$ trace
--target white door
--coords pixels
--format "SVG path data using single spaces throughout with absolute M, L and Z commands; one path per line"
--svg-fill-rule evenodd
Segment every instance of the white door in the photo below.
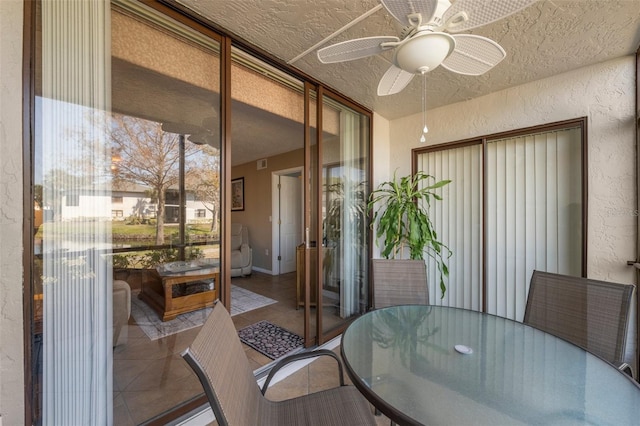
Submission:
M 301 207 L 302 203 L 301 188 L 301 176 L 294 177 L 281 175 L 280 180 L 280 264 L 279 270 L 280 274 L 296 271 L 296 246 L 303 242 L 302 235 L 302 216 Z

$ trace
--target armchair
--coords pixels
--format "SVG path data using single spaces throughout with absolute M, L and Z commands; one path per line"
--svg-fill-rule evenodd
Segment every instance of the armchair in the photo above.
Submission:
M 234 223 L 231 226 L 231 277 L 250 275 L 252 271 L 252 250 L 249 242 L 248 229 L 244 224 Z

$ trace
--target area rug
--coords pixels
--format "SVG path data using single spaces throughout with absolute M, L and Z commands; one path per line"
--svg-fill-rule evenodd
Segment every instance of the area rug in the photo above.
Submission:
M 230 312 L 232 316 L 240 314 L 272 304 L 276 303 L 277 301 L 238 286 L 232 285 L 231 294 L 232 303 Z
M 211 312 L 212 308 L 207 308 L 179 315 L 175 319 L 168 321 L 162 322 L 157 312 L 135 295 L 132 295 L 131 302 L 131 314 L 136 323 L 151 340 L 156 340 L 193 328 L 201 326 Z M 237 286 L 232 285 L 231 292 L 232 303 L 231 316 L 236 315 L 266 306 L 277 302 L 276 300 L 266 297 Z
M 303 346 L 303 338 L 300 336 L 265 320 L 264 320 L 239 330 L 238 333 L 242 342 L 273 360 L 281 357 Z

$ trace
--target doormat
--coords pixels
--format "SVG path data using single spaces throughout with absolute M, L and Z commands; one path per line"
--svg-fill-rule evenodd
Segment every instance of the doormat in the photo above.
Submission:
M 300 336 L 265 320 L 259 322 L 246 327 L 239 330 L 238 333 L 242 342 L 273 360 L 281 357 L 303 346 L 303 338 Z
M 136 325 L 140 327 L 150 340 L 156 340 L 193 328 L 202 326 L 213 308 L 206 308 L 178 315 L 175 319 L 163 322 L 157 312 L 135 295 L 132 295 L 131 302 L 131 313 Z M 231 292 L 232 305 L 231 312 L 231 316 L 236 315 L 266 306 L 277 302 L 276 300 L 260 295 L 238 286 L 232 285 Z

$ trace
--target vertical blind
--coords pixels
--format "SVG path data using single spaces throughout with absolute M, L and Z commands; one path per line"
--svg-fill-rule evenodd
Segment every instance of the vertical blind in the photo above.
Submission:
M 524 314 L 530 277 L 534 269 L 571 275 L 581 275 L 581 197 L 581 153 L 580 130 L 573 129 L 492 141 L 487 144 L 486 165 L 486 251 L 487 312 L 522 321 Z
M 449 278 L 445 279 L 446 291 L 443 299 L 439 286 L 439 274 L 435 262 L 429 258 L 427 262 L 427 278 L 431 303 L 440 305 L 461 307 L 467 309 L 480 310 L 482 301 L 482 239 L 482 144 L 431 152 L 420 155 L 419 168 L 439 180 L 448 179 L 452 182 L 441 189 L 442 200 L 431 202 L 430 214 L 440 241 L 447 245 L 453 254 L 446 262 L 449 268 Z
M 453 182 L 443 188 L 441 202 L 432 203 L 430 210 L 440 240 L 454 252 L 448 262 L 450 271 L 445 298 L 434 297 L 433 303 L 478 310 L 486 303 L 486 312 L 519 321 L 523 319 L 530 277 L 534 269 L 579 276 L 582 268 L 582 151 L 581 129 L 576 127 L 541 133 L 489 141 L 485 145 L 480 144 L 418 154 L 418 169 L 435 176 L 437 180 L 450 178 Z M 436 264 L 427 261 L 430 294 L 439 294 Z M 483 245 L 487 257 L 482 259 Z M 482 151 L 483 145 L 487 148 L 483 158 Z M 487 275 L 483 278 L 483 266 Z M 483 295 L 483 279 L 486 289 Z
M 43 227 L 42 248 L 43 312 L 42 423 L 50 425 L 112 424 L 112 286 L 111 273 L 97 249 L 108 247 L 111 233 L 107 221 L 74 219 L 64 220 L 65 209 L 81 207 L 85 201 L 84 191 L 109 193 L 110 150 L 107 135 L 107 114 L 110 104 L 110 31 L 109 24 L 110 2 L 101 0 L 68 1 L 42 0 L 42 97 L 38 98 L 43 178 L 43 198 L 52 209 Z M 110 218 L 110 205 L 104 200 L 100 206 L 83 206 L 92 211 L 100 210 Z

